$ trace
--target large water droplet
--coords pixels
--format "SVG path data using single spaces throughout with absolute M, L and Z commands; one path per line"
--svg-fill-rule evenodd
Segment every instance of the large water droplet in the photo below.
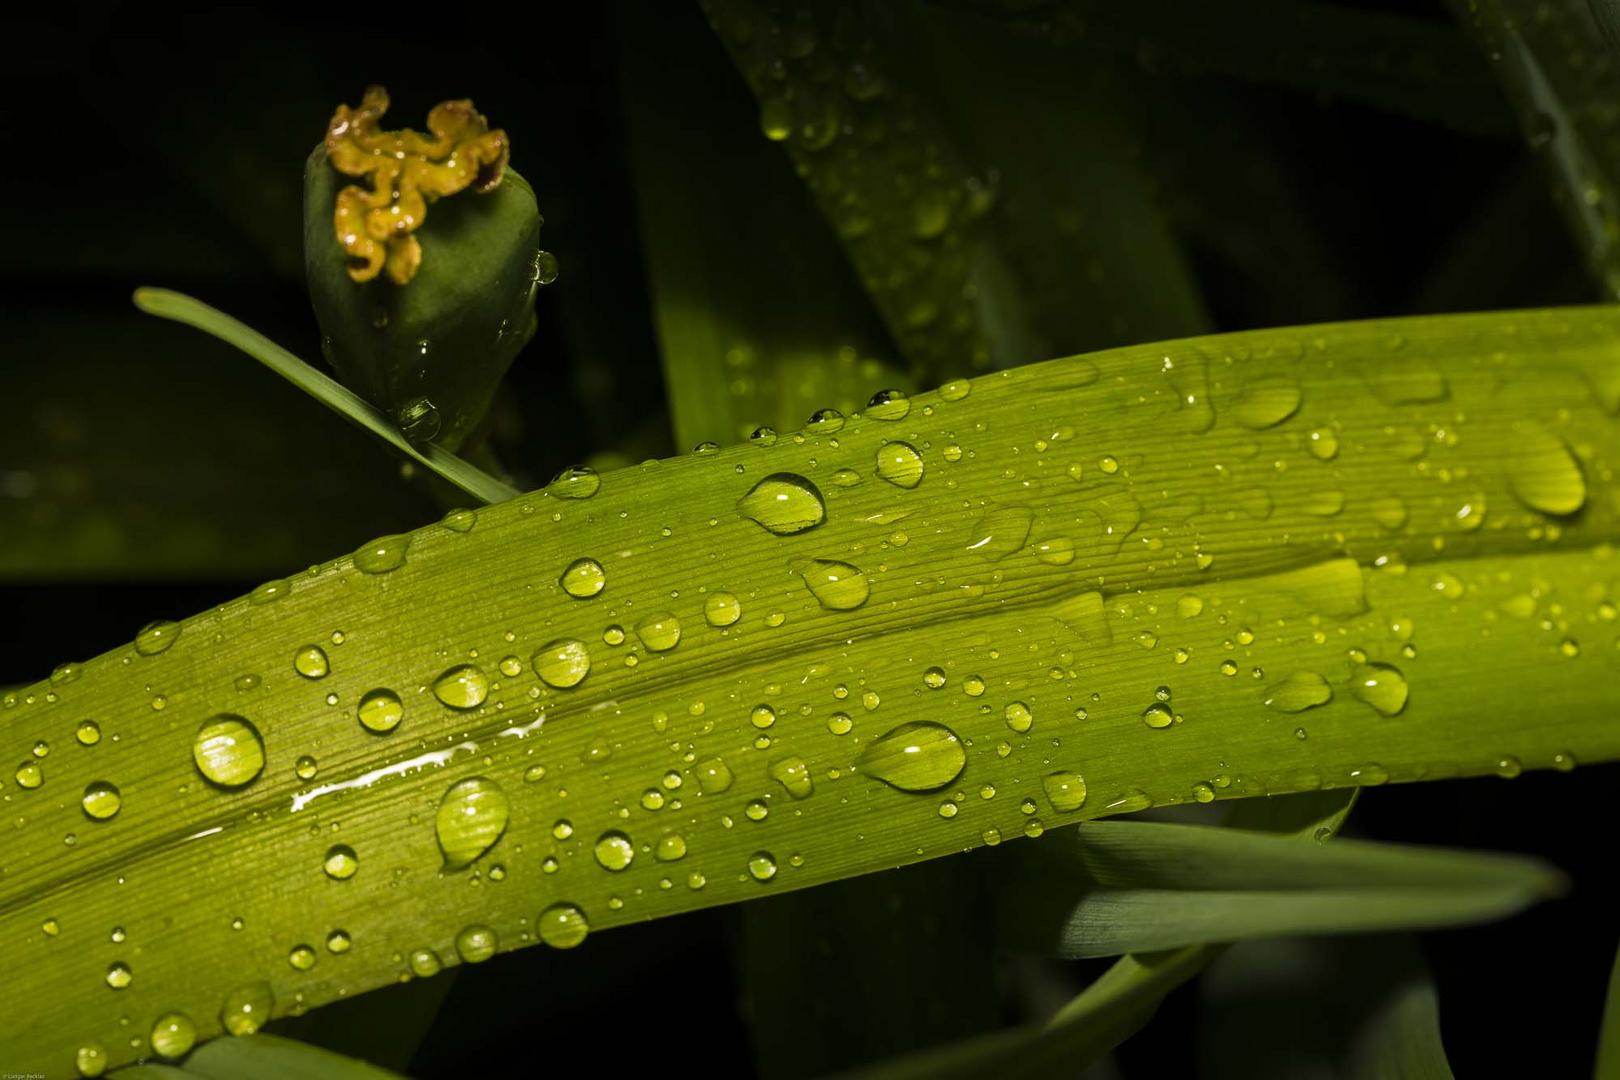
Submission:
M 869 586 L 865 573 L 855 566 L 834 560 L 816 559 L 799 572 L 807 586 L 823 608 L 836 611 L 853 610 L 865 603 L 869 595 Z
M 155 1021 L 150 1031 L 149 1042 L 154 1052 L 165 1059 L 174 1060 L 184 1057 L 194 1046 L 196 1039 L 196 1028 L 194 1022 L 184 1013 L 176 1011 L 164 1014 Z
M 1551 515 L 1569 515 L 1579 510 L 1586 501 L 1586 485 L 1582 469 L 1569 448 L 1562 440 L 1536 425 L 1529 425 L 1515 442 L 1510 463 L 1510 485 L 1515 496 L 1531 509 Z
M 1022 506 L 1009 506 L 991 510 L 979 520 L 970 536 L 967 548 L 992 561 L 1001 560 L 1021 549 L 1027 540 L 1033 523 L 1033 512 Z
M 881 478 L 897 486 L 908 489 L 917 487 L 924 475 L 924 462 L 919 452 L 909 443 L 897 440 L 885 444 L 877 449 L 875 472 Z
M 255 726 L 244 717 L 222 713 L 204 724 L 196 734 L 193 749 L 195 764 L 206 779 L 222 787 L 234 788 L 246 785 L 259 775 L 265 764 L 263 740 Z
M 469 865 L 496 844 L 507 826 L 510 808 L 506 793 L 495 781 L 482 777 L 472 777 L 450 787 L 440 801 L 435 818 L 436 837 L 443 856 L 445 870 L 459 870 Z
M 909 414 L 911 403 L 906 393 L 896 389 L 889 389 L 878 392 L 870 398 L 865 414 L 868 418 L 885 421 L 894 421 L 902 419 Z
M 295 671 L 305 678 L 313 680 L 325 677 L 329 671 L 329 664 L 327 654 L 320 646 L 311 644 L 302 647 L 295 653 L 293 664 Z
M 869 775 L 902 791 L 923 792 L 935 790 L 952 782 L 964 769 L 966 758 L 965 750 L 955 732 L 941 724 L 929 721 L 904 723 L 869 743 L 857 759 L 857 766 Z
M 616 872 L 628 869 L 635 856 L 634 846 L 627 835 L 616 830 L 603 833 L 597 840 L 594 850 L 596 861 L 605 869 Z
M 108 1056 L 105 1047 L 98 1043 L 87 1043 L 77 1048 L 75 1056 L 75 1066 L 79 1076 L 85 1078 L 95 1078 L 104 1075 L 108 1061 Z
M 738 509 L 741 514 L 776 535 L 792 535 L 815 527 L 826 519 L 825 501 L 819 489 L 809 480 L 796 474 L 783 472 L 769 475 L 758 482 L 739 500 Z
M 594 597 L 602 591 L 606 582 L 605 570 L 599 562 L 591 558 L 580 558 L 569 564 L 558 581 L 561 586 L 570 596 L 582 599 Z
M 106 781 L 94 781 L 83 790 L 82 807 L 85 814 L 95 820 L 107 820 L 116 815 L 121 807 L 121 793 L 115 785 Z
M 770 777 L 780 783 L 792 798 L 796 800 L 806 798 L 813 794 L 813 781 L 808 767 L 801 757 L 789 757 L 773 761 L 768 767 L 767 772 Z
M 576 947 L 584 942 L 589 932 L 589 922 L 584 912 L 578 907 L 570 903 L 563 902 L 554 904 L 542 911 L 537 920 L 537 928 L 541 941 L 554 948 L 564 949 Z
M 157 655 L 167 650 L 174 642 L 182 630 L 180 624 L 168 621 L 156 621 L 146 625 L 136 636 L 134 643 L 136 652 L 144 656 Z
M 323 859 L 323 870 L 333 880 L 345 880 L 354 876 L 359 867 L 359 859 L 353 848 L 342 844 L 329 847 Z
M 1301 403 L 1301 393 L 1298 384 L 1290 380 L 1269 379 L 1256 382 L 1246 388 L 1235 405 L 1234 416 L 1242 426 L 1257 430 L 1272 427 L 1285 421 L 1297 411 Z
M 1332 690 L 1326 679 L 1318 673 L 1306 671 L 1292 673 L 1273 687 L 1264 702 L 1268 707 L 1284 713 L 1299 713 L 1326 704 L 1333 698 Z
M 25 789 L 37 789 L 44 783 L 44 776 L 42 767 L 36 760 L 28 759 L 20 764 L 15 773 L 15 779 L 18 785 Z
M 390 689 L 378 688 L 367 693 L 361 698 L 357 712 L 359 722 L 367 729 L 375 733 L 384 734 L 393 731 L 403 719 L 403 706 L 399 697 Z
M 560 498 L 577 499 L 590 498 L 600 489 L 601 479 L 596 470 L 583 466 L 575 466 L 560 472 L 546 489 L 547 493 Z
M 448 669 L 436 679 L 432 687 L 435 697 L 448 707 L 459 710 L 470 710 L 482 705 L 489 693 L 489 680 L 483 670 L 476 665 L 464 664 Z
M 741 608 L 739 600 L 734 594 L 727 592 L 717 592 L 707 597 L 704 607 L 705 618 L 709 625 L 715 627 L 727 627 L 737 622 L 741 615 Z
M 749 873 L 756 881 L 765 882 L 771 880 L 776 875 L 778 868 L 774 857 L 770 852 L 760 851 L 750 856 L 747 864 Z
M 418 977 L 427 978 L 437 974 L 442 970 L 442 960 L 439 955 L 433 948 L 423 947 L 412 951 L 408 959 L 411 970 Z
M 730 769 L 722 759 L 714 758 L 702 762 L 694 767 L 701 791 L 705 794 L 715 794 L 726 791 L 733 784 L 733 775 Z
M 463 928 L 458 934 L 455 942 L 458 954 L 464 962 L 471 964 L 484 962 L 494 955 L 498 947 L 498 936 L 492 928 L 483 924 L 472 924 Z
M 394 570 L 404 564 L 410 541 L 407 535 L 393 535 L 377 538 L 354 552 L 354 566 L 366 574 L 383 574 Z
M 267 982 L 259 981 L 238 986 L 227 994 L 222 1004 L 219 1018 L 223 1027 L 233 1036 L 245 1036 L 253 1034 L 271 1018 L 274 1002 L 272 989 Z
M 1395 716 L 1403 710 L 1408 701 L 1408 686 L 1401 671 L 1390 665 L 1379 663 L 1369 663 L 1360 666 L 1353 672 L 1350 685 L 1352 695 L 1386 717 Z
M 1086 800 L 1087 788 L 1085 781 L 1078 772 L 1064 770 L 1051 773 L 1043 778 L 1042 785 L 1049 804 L 1058 812 L 1070 812 L 1080 809 Z
M 531 658 L 531 663 L 536 673 L 546 685 L 559 689 L 567 689 L 578 685 L 590 671 L 589 651 L 583 642 L 575 639 L 559 639 L 541 647 Z
M 664 652 L 674 649 L 679 642 L 681 634 L 681 625 L 678 618 L 670 612 L 654 612 L 642 617 L 635 625 L 635 630 L 644 647 L 653 652 Z

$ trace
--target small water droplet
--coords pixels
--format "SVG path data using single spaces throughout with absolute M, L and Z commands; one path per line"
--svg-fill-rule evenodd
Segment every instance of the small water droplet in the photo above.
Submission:
M 510 807 L 507 795 L 497 782 L 484 777 L 472 777 L 451 786 L 442 797 L 435 815 L 435 833 L 444 861 L 443 870 L 453 871 L 465 868 L 493 847 L 503 834 L 508 824 Z
M 797 800 L 806 798 L 813 794 L 813 781 L 808 767 L 801 757 L 787 757 L 771 762 L 767 770 L 768 775 L 782 786 L 793 799 Z
M 578 559 L 568 565 L 558 581 L 565 592 L 576 598 L 584 599 L 593 597 L 602 592 L 606 582 L 605 570 L 597 560 L 588 557 Z
M 834 408 L 822 408 L 813 413 L 806 423 L 804 428 L 805 434 L 816 435 L 830 435 L 842 430 L 846 423 L 846 419 L 842 412 Z
M 352 946 L 352 938 L 347 932 L 341 929 L 336 929 L 329 933 L 326 939 L 326 946 L 328 951 L 333 954 L 339 954 L 346 953 Z
M 109 965 L 105 977 L 106 985 L 115 990 L 121 990 L 126 988 L 133 982 L 133 973 L 127 964 L 121 961 L 115 961 Z
M 970 535 L 967 548 L 992 561 L 998 561 L 1020 550 L 1026 542 L 1033 523 L 1033 513 L 1024 506 L 1009 506 L 991 510 L 980 519 Z
M 76 739 L 81 745 L 88 746 L 94 745 L 101 740 L 101 728 L 94 720 L 83 720 L 77 726 L 75 734 Z
M 176 1060 L 185 1056 L 196 1043 L 196 1030 L 194 1022 L 184 1013 L 176 1011 L 164 1014 L 155 1021 L 150 1031 L 149 1042 L 154 1052 L 164 1059 Z
M 419 446 L 430 442 L 440 434 L 442 427 L 440 411 L 428 397 L 416 397 L 398 408 L 395 418 L 396 424 L 408 441 Z
M 705 794 L 717 794 L 728 790 L 733 782 L 733 775 L 730 769 L 722 759 L 714 758 L 700 763 L 694 767 L 701 791 Z
M 339 844 L 328 848 L 323 860 L 323 869 L 327 876 L 335 880 L 347 880 L 357 873 L 359 866 L 359 859 L 353 848 Z
M 1319 428 L 1309 432 L 1307 445 L 1311 455 L 1319 460 L 1327 461 L 1335 459 L 1339 451 L 1339 442 L 1337 434 L 1331 428 Z
M 134 642 L 135 651 L 142 656 L 151 656 L 161 654 L 172 646 L 181 631 L 180 624 L 169 621 L 155 621 L 148 624 L 137 633 Z
M 1268 428 L 1284 422 L 1297 411 L 1301 403 L 1301 393 L 1298 384 L 1290 380 L 1266 379 L 1250 384 L 1239 397 L 1234 409 L 1234 416 L 1241 425 L 1256 430 Z
M 715 627 L 727 627 L 736 623 L 741 615 L 741 606 L 737 596 L 728 592 L 718 592 L 706 597 L 704 608 L 705 618 L 709 625 Z
M 477 512 L 469 509 L 453 509 L 445 514 L 441 519 L 441 524 L 452 531 L 459 533 L 467 533 L 473 529 L 477 520 Z
M 1548 515 L 1561 516 L 1575 513 L 1585 504 L 1587 491 L 1584 473 L 1569 447 L 1559 438 L 1538 425 L 1529 425 L 1519 432 L 1509 464 L 1510 485 L 1514 495 L 1529 508 Z
M 876 453 L 875 471 L 877 476 L 901 488 L 910 489 L 917 487 L 923 477 L 925 469 L 923 458 L 916 448 L 907 442 L 896 440 L 880 446 Z
M 558 689 L 567 689 L 577 686 L 589 672 L 591 664 L 589 652 L 584 642 L 574 639 L 559 639 L 541 647 L 531 658 L 531 664 L 535 672 L 546 685 Z
M 598 838 L 594 850 L 596 861 L 605 869 L 616 872 L 624 870 L 629 867 L 634 858 L 634 846 L 627 835 L 618 831 L 607 831 Z
M 1408 698 L 1408 687 L 1402 672 L 1390 665 L 1379 663 L 1368 663 L 1358 667 L 1352 674 L 1350 687 L 1352 695 L 1386 717 L 1398 715 L 1406 706 Z
M 643 646 L 652 652 L 664 652 L 674 649 L 679 642 L 682 628 L 678 618 L 670 612 L 654 612 L 642 617 L 635 625 L 635 631 Z
M 453 667 L 441 674 L 435 681 L 432 688 L 435 697 L 446 706 L 458 710 L 470 710 L 482 705 L 489 693 L 489 679 L 482 669 L 473 664 L 464 664 Z
M 874 394 L 870 399 L 864 414 L 869 418 L 885 421 L 896 421 L 908 416 L 912 404 L 905 392 L 895 389 L 887 389 Z
M 906 723 L 892 729 L 868 744 L 857 759 L 857 766 L 869 775 L 901 791 L 922 792 L 936 790 L 952 782 L 965 768 L 966 753 L 956 733 L 941 724 L 929 721 Z
M 429 978 L 439 973 L 442 969 L 443 964 L 439 955 L 433 948 L 423 947 L 412 951 L 408 959 L 409 966 L 413 974 L 422 978 Z
M 376 539 L 358 549 L 353 555 L 355 567 L 363 573 L 374 575 L 391 572 L 404 564 L 411 539 L 405 535 L 390 535 Z
M 295 653 L 293 663 L 295 671 L 306 679 L 315 680 L 325 677 L 329 671 L 328 656 L 319 645 L 306 645 Z
M 1013 701 L 1004 708 L 1004 719 L 1008 727 L 1015 732 L 1022 734 L 1028 732 L 1034 723 L 1032 713 L 1028 705 L 1021 701 Z
M 98 1043 L 87 1043 L 77 1048 L 75 1056 L 75 1066 L 79 1076 L 83 1078 L 95 1078 L 104 1075 L 108 1062 L 108 1056 L 105 1047 Z
M 300 944 L 295 946 L 289 951 L 288 958 L 289 965 L 296 970 L 306 972 L 312 969 L 318 961 L 318 956 L 315 949 L 307 944 Z
M 1299 671 L 1291 674 L 1274 686 L 1264 702 L 1269 707 L 1284 713 L 1299 713 L 1325 704 L 1332 700 L 1332 690 L 1326 679 L 1316 672 Z
M 554 948 L 564 949 L 576 947 L 584 942 L 589 932 L 589 922 L 584 912 L 578 907 L 570 903 L 555 903 L 542 911 L 537 920 L 537 928 L 541 941 Z
M 256 727 L 244 717 L 230 714 L 219 714 L 198 729 L 193 746 L 194 761 L 202 775 L 211 782 L 222 787 L 235 788 L 248 784 L 260 774 L 265 764 L 263 741 Z
M 483 962 L 493 957 L 498 947 L 498 938 L 496 932 L 489 926 L 482 924 L 470 924 L 462 929 L 457 935 L 455 942 L 457 953 L 464 962 L 471 964 Z
M 1174 711 L 1164 702 L 1155 702 L 1147 707 L 1142 714 L 1142 718 L 1145 724 L 1151 728 L 1162 730 L 1171 727 L 1175 721 Z
M 361 698 L 357 711 L 358 721 L 368 730 L 381 735 L 395 730 L 403 718 L 403 705 L 398 696 L 390 689 L 380 688 L 368 692 Z
M 747 865 L 750 876 L 760 882 L 766 882 L 774 878 L 777 872 L 777 865 L 774 857 L 770 852 L 758 851 L 749 857 Z
M 1061 812 L 1070 812 L 1080 809 L 1086 800 L 1087 788 L 1085 781 L 1077 771 L 1058 771 L 1049 774 L 1043 778 L 1042 784 L 1047 800 L 1054 810 Z
M 585 499 L 594 496 L 601 487 L 601 477 L 594 469 L 584 466 L 575 466 L 561 471 L 546 489 L 547 493 L 559 498 L 574 499 Z
M 847 563 L 824 559 L 815 559 L 799 572 L 811 592 L 823 608 L 836 611 L 853 610 L 865 603 L 869 595 L 869 585 L 865 572 Z
M 87 785 L 82 795 L 82 807 L 85 814 L 95 820 L 107 820 L 115 816 L 121 808 L 121 794 L 118 788 L 108 781 L 100 780 Z

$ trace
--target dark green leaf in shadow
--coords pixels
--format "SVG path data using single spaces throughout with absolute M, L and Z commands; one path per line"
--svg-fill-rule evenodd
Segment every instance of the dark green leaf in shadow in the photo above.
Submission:
M 1369 1080 L 1450 1080 L 1452 1075 L 1441 1038 L 1439 1009 L 1434 985 L 1426 978 L 1420 978 L 1397 985 L 1358 1036 L 1352 1076 Z
M 1594 1075 L 1600 1080 L 1615 1080 L 1620 1077 L 1620 952 L 1617 952 L 1614 966 L 1611 973 L 1602 1019 L 1597 1052 L 1597 1063 Z

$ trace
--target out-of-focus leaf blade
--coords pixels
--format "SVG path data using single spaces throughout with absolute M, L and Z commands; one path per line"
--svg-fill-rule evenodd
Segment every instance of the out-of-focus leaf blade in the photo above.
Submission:
M 200 1047 L 185 1062 L 186 1072 L 210 1080 L 397 1080 L 398 1074 L 363 1061 L 294 1040 L 263 1034 L 239 1038 L 214 1040 Z
M 23 1072 L 69 1069 L 76 1047 L 99 1043 L 116 1065 L 144 1054 L 154 1019 L 179 1009 L 211 1038 L 223 998 L 247 980 L 271 982 L 279 1015 L 399 980 L 422 948 L 446 964 L 623 924 L 854 876 L 1151 805 L 1593 763 L 1620 758 L 1610 698 L 1620 654 L 1612 645 L 1620 515 L 1613 484 L 1620 312 L 1599 308 L 1330 325 L 1158 343 L 1002 372 L 914 396 L 904 417 L 869 415 L 777 440 L 589 475 L 364 547 L 0 697 L 0 760 L 13 760 L 0 934 L 12 944 L 11 977 L 0 986 L 0 1057 Z M 206 780 L 216 756 L 257 767 L 251 735 L 221 716 L 242 716 L 263 741 L 262 769 L 233 789 Z M 392 735 L 361 724 L 360 701 L 387 688 L 404 716 Z M 386 730 L 395 707 L 369 698 L 366 717 Z M 490 828 L 471 828 L 456 809 L 490 807 Z M 121 991 L 106 983 L 115 962 L 133 972 Z
M 1615 963 L 1610 977 L 1599 1036 L 1595 1076 L 1601 1080 L 1613 1080 L 1620 1075 L 1620 952 L 1617 952 Z
M 1360 1035 L 1358 1060 L 1353 1075 L 1364 1080 L 1451 1080 L 1452 1074 L 1441 1038 L 1438 1002 L 1433 982 L 1422 979 L 1396 987 Z

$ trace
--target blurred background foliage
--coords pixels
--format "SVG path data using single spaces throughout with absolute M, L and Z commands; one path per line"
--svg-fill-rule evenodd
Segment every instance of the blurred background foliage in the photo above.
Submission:
M 606 467 L 742 438 L 757 424 L 793 430 L 816 408 L 859 409 L 870 394 L 1056 355 L 1203 332 L 1366 317 L 1602 301 L 1616 274 L 1613 178 L 1620 169 L 1620 79 L 1577 0 L 1384 0 L 1360 4 L 1283 0 L 963 0 L 744 4 L 697 4 L 617 1 L 496 11 L 173 10 L 110 3 L 29 8 L 2 15 L 6 215 L 0 289 L 0 595 L 11 627 L 0 683 L 39 679 L 57 662 L 115 647 L 151 618 L 177 617 L 441 512 L 437 490 L 404 476 L 390 453 L 224 345 L 136 313 L 128 298 L 137 283 L 182 289 L 226 310 L 312 361 L 320 349 L 302 278 L 300 170 L 333 108 L 378 81 L 393 93 L 392 124 L 417 124 L 437 100 L 467 95 L 514 139 L 513 163 L 535 185 L 561 278 L 539 296 L 539 329 L 508 378 L 494 420 L 493 449 L 525 489 L 578 461 Z M 983 853 L 607 935 L 579 955 L 534 949 L 499 957 L 469 978 L 427 980 L 327 1008 L 278 1028 L 425 1077 L 489 1071 L 540 1052 L 612 1046 L 616 1070 L 686 1067 L 784 1077 L 818 1074 L 1049 1014 L 1106 965 L 998 954 L 985 929 L 981 877 L 998 853 Z M 1612 905 L 1594 885 L 1503 925 L 1380 943 L 1255 942 L 1234 948 L 1093 1075 L 1329 1076 L 1368 1066 L 1362 1033 L 1437 1008 L 1454 1068 L 1467 1076 L 1523 1065 L 1553 1076 L 1587 1072 L 1616 934 Z M 1406 787 L 1364 797 L 1352 825 L 1370 836 L 1537 852 L 1592 884 L 1612 871 L 1586 831 L 1611 802 L 1600 770 Z

